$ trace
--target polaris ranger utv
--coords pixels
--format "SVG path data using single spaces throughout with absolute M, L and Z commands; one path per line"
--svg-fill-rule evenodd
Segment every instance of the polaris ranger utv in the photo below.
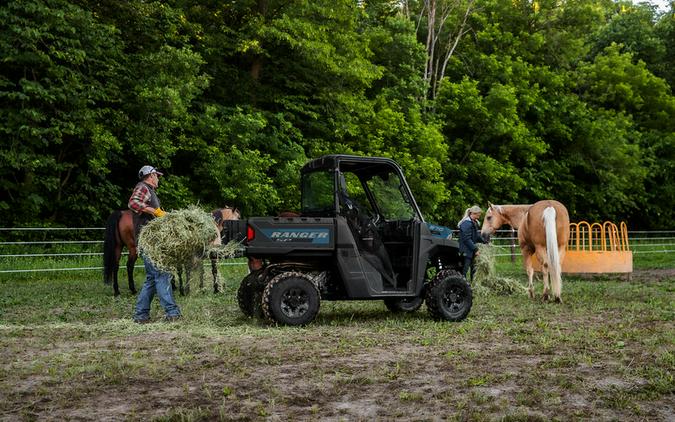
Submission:
M 392 312 L 414 312 L 425 301 L 432 318 L 458 322 L 467 316 L 472 305 L 472 290 L 461 274 L 462 261 L 458 252 L 458 243 L 450 238 L 450 229 L 425 223 L 422 215 L 399 166 L 392 159 L 341 155 L 328 155 L 309 162 L 301 169 L 301 210 L 297 217 L 253 217 L 246 220 L 230 221 L 223 233 L 223 242 L 245 237 L 245 253 L 251 261 L 260 263 L 260 268 L 253 271 L 242 280 L 237 297 L 240 308 L 245 315 L 263 317 L 284 325 L 303 325 L 312 321 L 318 313 L 321 300 L 382 300 Z

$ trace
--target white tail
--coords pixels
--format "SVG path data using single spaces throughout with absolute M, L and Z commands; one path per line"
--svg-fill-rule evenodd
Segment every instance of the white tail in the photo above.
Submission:
M 551 281 L 553 297 L 557 298 L 561 298 L 561 286 L 562 282 L 561 277 L 561 266 L 557 241 L 556 214 L 556 210 L 552 207 L 547 207 L 543 213 L 543 218 L 545 227 L 547 252 L 549 263 L 549 272 Z

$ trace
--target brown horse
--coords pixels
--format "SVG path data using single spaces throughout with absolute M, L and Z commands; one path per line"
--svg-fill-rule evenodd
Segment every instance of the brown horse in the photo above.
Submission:
M 138 256 L 137 239 L 132 210 L 117 210 L 110 215 L 106 223 L 104 239 L 103 268 L 103 280 L 105 284 L 113 284 L 114 295 L 119 296 L 118 279 L 119 264 L 123 247 L 126 246 L 128 250 L 128 256 L 126 266 L 129 286 L 129 290 L 134 294 L 136 293 L 135 285 L 133 276 L 134 266 Z M 225 220 L 239 219 L 240 215 L 239 211 L 232 207 L 227 206 L 221 209 L 214 210 L 212 214 L 219 232 L 221 231 Z M 217 283 L 215 258 L 212 258 L 212 271 L 214 275 L 214 288 L 217 292 Z
M 483 223 L 481 234 L 488 239 L 497 229 L 506 224 L 518 230 L 518 238 L 525 267 L 528 277 L 528 288 L 530 297 L 534 298 L 533 278 L 534 270 L 531 259 L 535 255 L 542 264 L 542 272 L 544 288 L 543 295 L 544 300 L 549 300 L 549 276 L 551 280 L 553 298 L 557 302 L 562 302 L 561 295 L 561 268 L 569 237 L 569 215 L 566 207 L 556 200 L 543 200 L 530 205 L 496 205 L 490 204 Z

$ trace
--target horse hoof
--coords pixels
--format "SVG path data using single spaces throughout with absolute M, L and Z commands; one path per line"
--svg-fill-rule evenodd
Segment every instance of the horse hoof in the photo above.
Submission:
M 131 290 L 132 295 L 136 295 L 137 293 L 137 291 L 135 290 Z
M 530 299 L 534 299 L 535 297 L 534 292 L 532 290 L 528 290 L 529 295 Z
M 564 303 L 563 302 L 561 298 L 562 297 L 555 297 L 554 302 L 560 304 Z
M 550 298 L 548 294 L 549 293 L 544 293 L 542 296 L 542 301 L 547 302 L 548 302 Z

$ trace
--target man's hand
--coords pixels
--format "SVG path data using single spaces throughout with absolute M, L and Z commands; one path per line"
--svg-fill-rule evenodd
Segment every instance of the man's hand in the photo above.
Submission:
M 156 208 L 153 213 L 154 216 L 157 217 L 162 217 L 166 215 L 166 212 L 160 208 Z

